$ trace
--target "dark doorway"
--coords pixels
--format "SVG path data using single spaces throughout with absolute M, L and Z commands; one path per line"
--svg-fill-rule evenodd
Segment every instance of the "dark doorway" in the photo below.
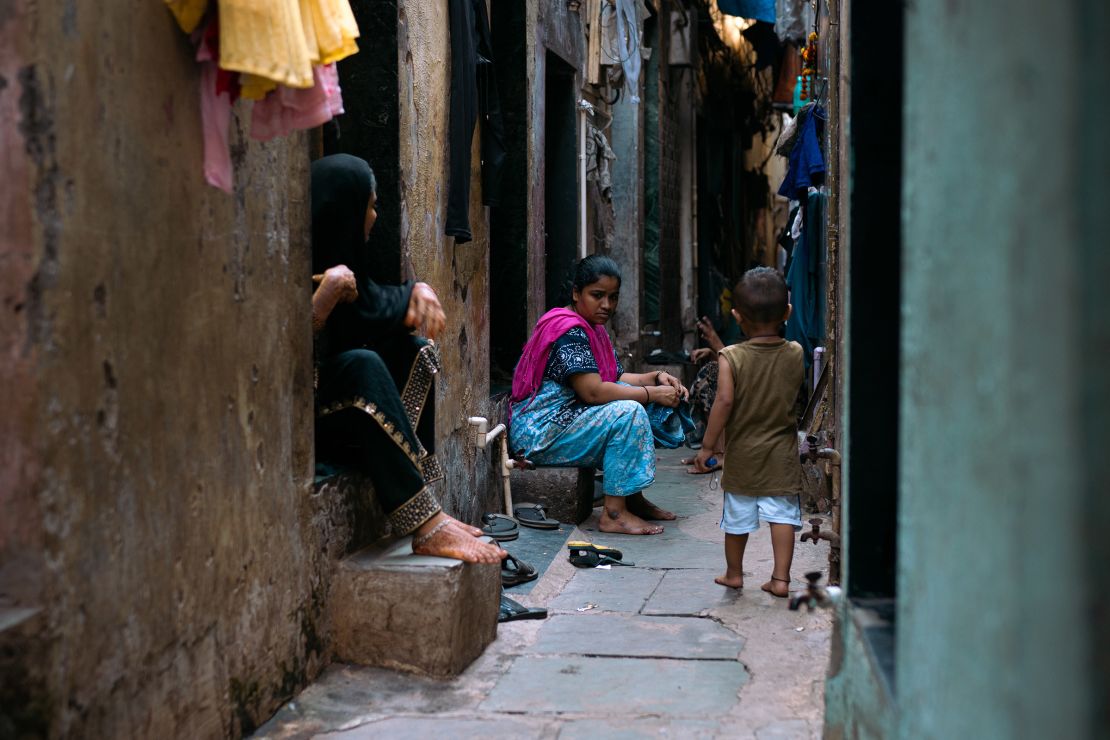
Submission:
M 526 59 L 525 4 L 515 0 L 491 0 L 491 29 L 496 78 L 502 110 L 506 158 L 503 168 L 502 195 L 499 205 L 491 209 L 490 296 L 490 373 L 491 393 L 509 390 L 512 374 L 527 334 L 528 192 L 527 151 L 528 121 Z
M 360 30 L 359 52 L 337 63 L 346 113 L 323 127 L 324 154 L 349 153 L 367 160 L 376 174 L 378 199 L 377 204 L 378 218 L 369 243 L 375 258 L 372 264 L 372 277 L 379 282 L 396 283 L 401 281 L 399 129 L 398 66 L 397 42 L 398 13 L 396 0 L 374 1 L 352 0 L 351 5 Z
M 575 82 L 575 69 L 549 51 L 546 58 L 545 93 L 545 205 L 546 291 L 545 300 L 547 308 L 565 304 L 570 298 L 571 270 L 576 260 L 578 215 L 577 204 L 577 132 Z

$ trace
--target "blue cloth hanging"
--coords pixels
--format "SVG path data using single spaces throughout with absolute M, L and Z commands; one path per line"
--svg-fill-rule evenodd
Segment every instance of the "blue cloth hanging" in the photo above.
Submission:
M 724 14 L 763 21 L 774 24 L 776 20 L 775 0 L 718 0 L 718 9 Z
M 824 342 L 826 309 L 825 304 L 825 219 L 827 204 L 827 196 L 819 191 L 808 195 L 803 232 L 795 243 L 790 266 L 786 278 L 793 310 L 786 326 L 786 339 L 797 342 L 803 347 L 807 368 L 812 364 L 813 348 Z

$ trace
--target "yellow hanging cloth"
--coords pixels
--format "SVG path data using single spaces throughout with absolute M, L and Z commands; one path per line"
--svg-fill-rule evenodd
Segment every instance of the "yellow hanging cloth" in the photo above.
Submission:
M 305 39 L 305 28 L 301 20 L 300 0 L 219 0 L 220 48 L 219 66 L 224 69 L 261 76 L 291 88 L 308 88 L 313 86 L 312 56 Z
M 310 41 L 309 45 L 318 56 L 315 63 L 326 64 L 336 62 L 358 52 L 356 40 L 359 36 L 359 30 L 348 0 L 301 0 L 301 7 L 304 14 L 311 17 L 315 44 Z M 309 23 L 305 22 L 306 30 Z
M 209 0 L 164 0 L 167 6 L 174 16 L 182 30 L 186 33 L 191 33 L 197 26 L 207 10 Z

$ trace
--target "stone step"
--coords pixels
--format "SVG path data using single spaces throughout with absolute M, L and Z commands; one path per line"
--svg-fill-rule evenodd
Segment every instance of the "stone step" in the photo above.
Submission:
M 410 671 L 438 677 L 457 676 L 496 638 L 501 583 L 499 566 L 464 563 L 453 559 L 413 555 L 409 537 L 389 542 L 382 541 L 338 561 L 328 601 L 335 659 L 345 662 Z

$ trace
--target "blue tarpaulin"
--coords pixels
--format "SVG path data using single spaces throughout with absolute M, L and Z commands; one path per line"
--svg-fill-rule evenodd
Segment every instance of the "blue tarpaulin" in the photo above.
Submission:
M 775 0 L 718 0 L 718 8 L 723 14 L 764 21 L 772 24 L 776 22 Z

